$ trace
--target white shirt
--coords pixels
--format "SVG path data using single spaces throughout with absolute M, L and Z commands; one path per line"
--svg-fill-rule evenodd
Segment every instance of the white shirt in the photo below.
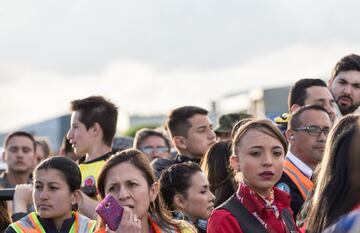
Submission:
M 297 157 L 289 151 L 288 150 L 287 156 L 286 154 L 287 159 L 291 161 L 300 171 L 310 179 L 311 179 L 313 172 L 313 170 Z

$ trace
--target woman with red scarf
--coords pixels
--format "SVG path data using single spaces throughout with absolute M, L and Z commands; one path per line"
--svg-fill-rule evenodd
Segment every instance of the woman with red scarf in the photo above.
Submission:
M 283 169 L 283 165 L 287 147 L 286 141 L 282 134 L 270 120 L 261 119 L 263 120 L 251 120 L 239 128 L 233 141 L 233 151 L 234 155 L 230 158 L 233 163 L 237 164 L 242 177 L 237 192 L 223 204 L 214 210 L 209 220 L 207 229 L 208 233 L 248 233 L 259 232 L 282 233 L 299 232 L 293 219 L 292 212 L 290 208 L 290 195 L 273 186 L 280 179 Z

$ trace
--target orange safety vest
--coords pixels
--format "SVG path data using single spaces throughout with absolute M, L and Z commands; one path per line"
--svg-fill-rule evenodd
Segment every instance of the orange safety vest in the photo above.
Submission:
M 17 233 L 46 233 L 37 216 L 35 212 L 33 212 L 16 222 L 10 225 Z M 75 216 L 75 220 L 69 232 L 72 233 L 84 233 L 93 232 L 94 229 L 96 225 L 96 221 L 88 219 L 88 218 L 75 212 L 73 212 L 74 216 Z
M 306 176 L 294 165 L 287 159 L 286 159 L 284 163 L 284 171 L 290 178 L 295 184 L 298 188 L 304 200 L 308 194 L 312 189 L 314 184 L 313 183 L 310 179 Z
M 189 224 L 188 224 L 184 221 L 183 220 L 180 224 L 181 229 L 178 228 L 178 226 L 172 226 L 172 229 L 167 230 L 166 232 L 169 233 L 195 233 L 197 232 L 193 226 Z M 152 230 L 156 233 L 160 233 L 165 232 L 160 227 L 152 218 L 148 217 L 148 220 L 150 224 Z M 106 231 L 105 226 L 94 231 L 94 233 L 105 233 Z

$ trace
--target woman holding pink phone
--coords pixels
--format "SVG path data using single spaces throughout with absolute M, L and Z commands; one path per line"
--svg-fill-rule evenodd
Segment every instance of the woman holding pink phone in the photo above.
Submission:
M 107 219 L 100 219 L 99 225 L 95 233 L 112 232 L 109 228 L 110 225 L 118 225 L 114 232 L 141 233 L 150 233 L 173 232 L 186 233 L 197 232 L 192 226 L 183 221 L 179 221 L 173 220 L 163 207 L 158 196 L 159 190 L 159 186 L 152 171 L 147 158 L 142 152 L 134 149 L 130 149 L 118 153 L 110 158 L 104 165 L 98 178 L 98 190 L 102 200 L 109 195 L 115 198 L 120 206 L 122 206 L 123 210 L 117 210 L 123 212 L 120 222 L 114 223 L 111 216 Z M 117 212 L 113 214 L 119 216 Z
M 81 175 L 80 170 L 77 164 L 68 158 L 58 156 L 54 156 L 43 161 L 37 166 L 34 172 L 33 199 L 36 211 L 29 214 L 9 226 L 5 232 L 7 233 L 52 232 L 86 233 L 93 232 L 96 222 L 76 212 L 78 202 L 80 194 Z

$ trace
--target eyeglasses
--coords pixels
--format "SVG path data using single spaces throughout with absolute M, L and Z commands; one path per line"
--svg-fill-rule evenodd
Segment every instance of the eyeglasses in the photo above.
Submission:
M 305 131 L 310 135 L 315 137 L 319 137 L 323 132 L 326 137 L 329 134 L 330 128 L 328 127 L 321 128 L 321 127 L 313 125 L 309 126 L 303 127 L 300 127 L 292 130 L 297 131 Z
M 160 146 L 156 147 L 152 147 L 149 146 L 147 147 L 140 148 L 142 149 L 140 150 L 146 154 L 159 153 L 164 153 L 169 151 L 169 148 L 168 147 Z

